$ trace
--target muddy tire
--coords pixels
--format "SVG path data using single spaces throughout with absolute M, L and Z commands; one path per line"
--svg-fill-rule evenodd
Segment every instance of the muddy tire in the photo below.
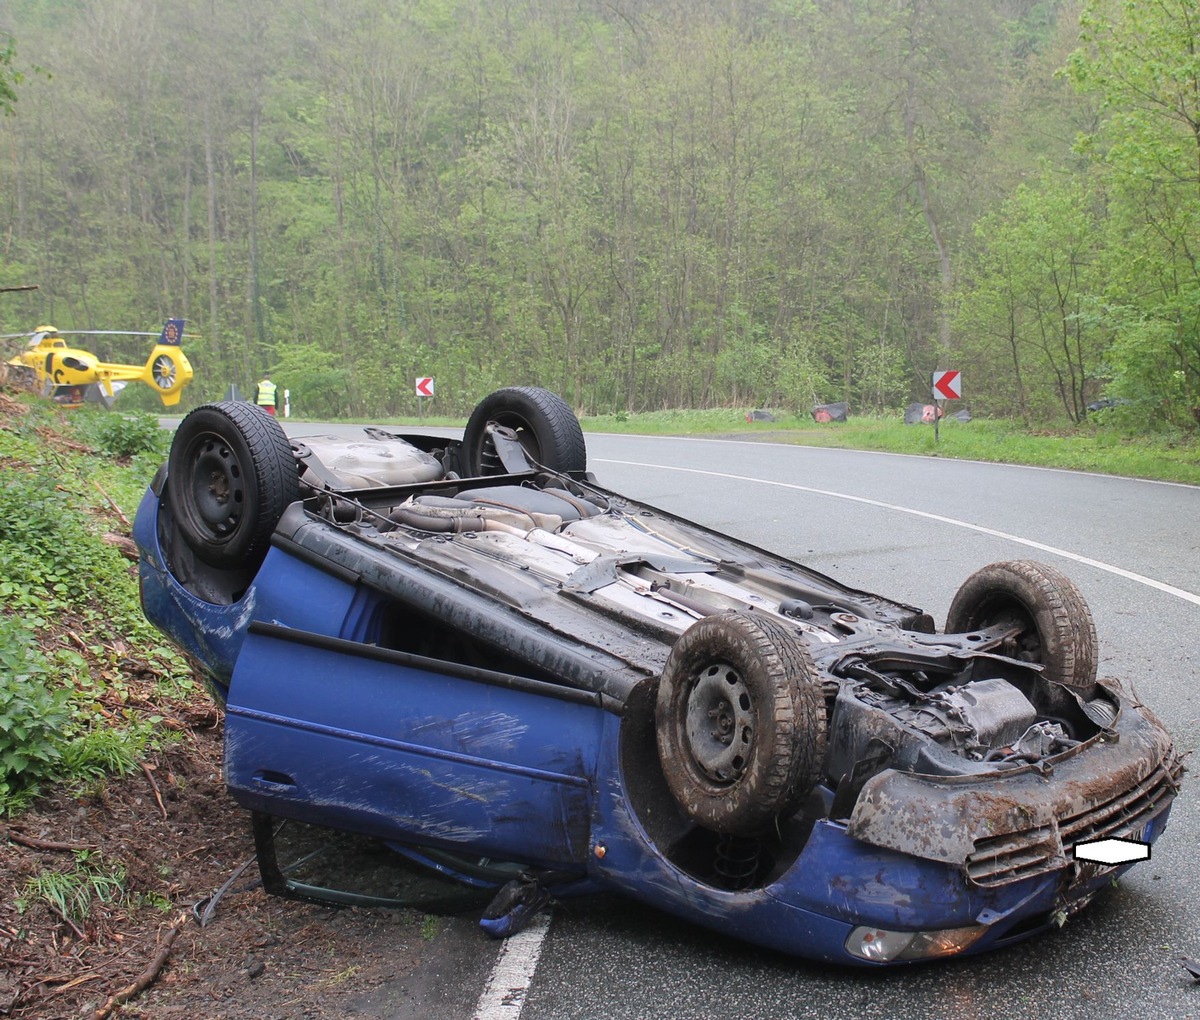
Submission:
M 798 808 L 820 776 L 825 750 L 825 714 L 822 694 L 810 653 L 797 634 L 778 621 L 751 613 L 730 612 L 701 619 L 683 633 L 672 648 L 660 682 L 656 708 L 658 749 L 661 765 L 673 796 L 691 819 L 708 829 L 727 834 L 753 834 Z
M 981 568 L 966 580 L 953 599 L 946 622 L 946 633 L 966 633 L 1011 621 L 1020 627 L 1019 634 L 995 650 L 1002 654 L 1044 666 L 1046 677 L 1072 687 L 1086 687 L 1095 682 L 1097 670 L 1097 638 L 1091 611 L 1076 585 L 1055 568 L 1035 561 L 1003 561 Z
M 270 537 L 286 507 L 299 498 L 297 466 L 289 442 L 278 422 L 253 404 L 242 402 L 225 402 L 197 407 L 182 420 L 174 436 L 168 463 L 167 500 L 179 531 L 197 559 L 214 567 L 257 567 L 266 553 Z
M 491 437 L 485 429 L 492 422 L 512 429 L 529 459 L 556 472 L 586 471 L 586 447 L 580 424 L 570 406 L 556 394 L 544 389 L 532 387 L 511 387 L 492 392 L 478 404 L 468 420 L 463 441 L 467 472 L 474 476 L 505 474 Z

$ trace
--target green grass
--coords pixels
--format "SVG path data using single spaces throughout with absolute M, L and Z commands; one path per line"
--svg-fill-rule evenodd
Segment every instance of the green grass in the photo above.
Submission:
M 42 870 L 38 875 L 30 877 L 17 901 L 18 907 L 24 914 L 33 903 L 41 902 L 49 906 L 65 919 L 81 923 L 87 920 L 94 902 L 119 902 L 125 898 L 126 871 L 120 863 L 106 863 L 98 853 L 79 851 L 76 855 L 76 865 L 69 871 Z
M 746 410 L 719 409 L 711 410 L 668 410 L 646 413 L 592 416 L 580 420 L 585 432 L 625 434 L 707 436 L 1006 463 L 1068 469 L 1200 485 L 1200 438 L 1193 434 L 1137 433 L 1106 422 L 1031 431 L 1010 420 L 975 419 L 966 423 L 951 419 L 942 420 L 936 432 L 931 424 L 904 425 L 900 412 L 887 416 L 853 416 L 845 423 L 816 424 L 810 417 L 780 413 L 775 422 L 746 422 Z M 422 420 L 407 418 L 394 423 L 406 427 L 463 426 L 463 419 L 426 417 Z
M 812 446 L 866 450 L 926 456 L 1051 467 L 1200 485 L 1200 442 L 1193 436 L 1127 433 L 1102 426 L 1029 431 L 1015 422 L 977 419 L 966 423 L 944 419 L 936 431 L 931 424 L 904 425 L 902 420 L 854 416 L 844 423 L 821 424 L 789 417 L 773 423 L 747 423 L 734 412 L 669 412 L 632 416 L 620 423 L 610 418 L 586 419 L 583 428 L 595 432 L 639 432 L 651 434 L 726 435 L 732 437 Z

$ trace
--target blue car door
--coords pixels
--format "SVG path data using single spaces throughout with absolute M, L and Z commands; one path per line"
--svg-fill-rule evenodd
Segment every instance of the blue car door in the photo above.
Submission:
M 269 814 L 406 843 L 454 849 L 546 867 L 580 867 L 587 854 L 595 767 L 604 712 L 598 695 L 540 681 L 450 663 L 266 623 L 252 624 L 234 668 L 226 710 L 225 769 L 227 784 L 240 805 Z

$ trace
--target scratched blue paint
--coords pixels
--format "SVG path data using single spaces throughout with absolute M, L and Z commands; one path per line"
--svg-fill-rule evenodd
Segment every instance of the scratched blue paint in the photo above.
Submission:
M 326 649 L 298 645 L 280 636 L 250 633 L 241 649 L 226 708 L 226 780 L 234 796 L 245 806 L 398 839 L 421 835 L 436 846 L 470 845 L 482 855 L 517 858 L 548 867 L 581 867 L 589 849 L 588 800 L 603 710 L 463 678 Z M 578 749 L 579 754 L 564 756 L 563 747 Z

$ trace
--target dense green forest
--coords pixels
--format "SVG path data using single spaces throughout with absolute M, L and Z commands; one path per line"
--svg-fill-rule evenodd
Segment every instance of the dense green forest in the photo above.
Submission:
M 384 415 L 412 412 L 416 375 L 436 377 L 438 412 L 461 413 L 496 385 L 545 384 L 585 412 L 724 406 L 807 408 L 815 401 L 847 400 L 857 413 L 927 400 L 933 370 L 961 369 L 971 411 L 1046 423 L 1083 420 L 1097 397 L 1121 399 L 1111 412 L 1153 427 L 1193 428 L 1200 398 L 1200 0 L 337 0 L 6 0 L 0 12 L 0 286 L 37 283 L 37 292 L 0 295 L 0 333 L 51 322 L 63 329 L 157 329 L 169 314 L 188 318 L 187 352 L 198 373 L 184 404 L 215 398 L 270 366 L 301 414 Z M 109 358 L 141 360 L 137 340 L 104 349 Z

